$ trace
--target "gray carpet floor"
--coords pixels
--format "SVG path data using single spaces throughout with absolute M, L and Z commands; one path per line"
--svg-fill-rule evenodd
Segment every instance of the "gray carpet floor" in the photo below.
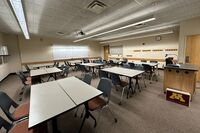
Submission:
M 112 114 L 106 109 L 99 111 L 91 112 L 97 119 L 97 127 L 93 128 L 94 122 L 91 118 L 87 119 L 85 123 L 83 128 L 82 133 L 189 133 L 200 133 L 200 89 L 197 88 L 196 93 L 189 107 L 187 107 L 174 103 L 165 100 L 165 95 L 163 92 L 163 71 L 160 71 L 159 82 L 154 81 L 151 85 L 148 80 L 146 81 L 147 87 L 145 88 L 142 81 L 140 82 L 141 92 L 136 91 L 136 92 L 130 99 L 126 99 L 124 95 L 124 101 L 122 105 L 118 105 L 118 103 L 120 98 L 121 90 L 116 91 L 113 87 L 110 102 L 110 108 L 114 113 L 118 120 L 118 122 L 114 124 L 114 118 Z M 58 126 L 62 133 L 77 133 L 80 126 L 82 120 L 80 116 L 83 106 L 79 107 L 78 117 L 74 117 L 75 110 L 66 113 L 58 117 Z M 19 94 L 20 90 L 23 86 L 19 78 L 15 75 L 11 75 L 4 80 L 0 84 L 0 90 L 5 92 L 16 101 L 19 99 Z M 23 97 L 23 102 L 29 100 L 30 91 L 31 90 L 27 88 L 25 93 Z M 92 86 L 97 87 L 100 78 L 92 79 Z M 73 72 L 68 76 L 80 76 L 80 72 Z M 0 115 L 6 118 L 2 112 L 0 109 Z

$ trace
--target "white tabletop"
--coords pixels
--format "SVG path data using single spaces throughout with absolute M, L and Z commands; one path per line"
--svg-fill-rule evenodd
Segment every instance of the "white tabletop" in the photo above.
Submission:
M 43 75 L 47 73 L 45 69 L 46 68 L 40 68 L 42 69 L 31 70 L 30 73 L 31 78 L 32 76 L 36 76 Z
M 63 89 L 73 100 L 77 105 L 79 105 L 93 98 L 102 94 L 102 92 L 95 88 L 78 79 L 74 77 L 68 77 L 68 78 L 57 80 L 58 83 Z
M 82 65 L 92 67 L 103 66 L 103 64 L 99 63 L 81 63 L 83 64 L 79 64 Z
M 134 77 L 140 74 L 144 73 L 144 71 L 139 70 L 135 70 L 126 68 L 118 67 L 113 67 L 109 68 L 102 69 L 100 70 L 104 71 L 117 74 L 129 77 Z
M 31 78 L 32 76 L 36 76 L 48 74 L 61 72 L 62 70 L 59 69 L 55 67 L 50 67 L 52 68 L 42 68 L 34 70 L 31 70 L 30 73 Z
M 53 63 L 48 63 L 44 64 L 36 64 L 32 65 L 33 68 L 37 68 L 40 67 L 38 68 L 42 67 L 53 66 Z
M 47 70 L 47 73 L 51 74 L 49 73 L 57 73 L 63 71 L 56 67 L 52 67 L 50 68 L 45 68 L 46 72 Z
M 135 64 L 139 64 L 140 65 L 144 64 L 149 65 L 152 67 L 156 66 L 160 63 L 153 63 L 141 62 L 132 62 Z
M 50 81 L 52 82 L 48 82 L 31 86 L 30 107 L 29 118 L 29 125 L 28 127 L 30 128 L 49 119 L 58 115 L 75 107 L 76 105 L 60 87 L 56 81 Z

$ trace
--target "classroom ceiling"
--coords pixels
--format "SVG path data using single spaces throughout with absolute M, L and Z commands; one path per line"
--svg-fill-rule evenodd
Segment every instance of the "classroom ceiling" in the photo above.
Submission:
M 81 31 L 85 34 L 84 36 L 88 36 L 107 31 L 116 28 L 137 22 L 153 16 L 157 19 L 156 20 L 137 27 L 133 27 L 118 31 L 107 34 L 93 38 L 93 39 L 98 40 L 107 40 L 106 38 L 109 36 L 113 37 L 113 36 L 136 31 L 145 29 L 150 29 L 161 26 L 166 25 L 177 24 L 181 21 L 199 16 L 200 16 L 200 0 L 98 0 L 106 5 L 104 9 L 100 12 L 97 6 L 97 10 L 92 11 L 87 8 L 90 3 L 95 0 L 22 0 L 24 7 L 24 9 L 30 35 L 35 35 L 49 37 L 55 37 L 73 39 L 77 39 L 83 37 L 79 32 Z M 23 34 L 18 24 L 8 3 L 8 0 L 0 0 L 0 31 L 6 33 L 19 34 Z M 57 34 L 57 32 L 63 32 L 64 35 Z M 97 11 L 101 13 L 95 13 Z

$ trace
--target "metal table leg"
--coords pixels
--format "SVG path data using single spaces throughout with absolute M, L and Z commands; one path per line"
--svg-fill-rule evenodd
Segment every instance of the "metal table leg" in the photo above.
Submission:
M 134 94 L 131 82 L 132 78 L 130 76 L 129 79 L 129 88 L 127 94 L 127 99 L 129 96 L 130 91 L 133 95 L 133 92 Z
M 53 133 L 60 133 L 62 132 L 58 130 L 57 123 L 57 118 L 56 117 L 54 118 L 53 119 L 52 121 Z
M 96 127 L 97 123 L 95 117 L 89 112 L 88 103 L 89 102 L 86 102 L 84 103 L 85 107 L 85 114 L 83 120 L 81 124 L 81 127 L 79 129 L 79 133 L 81 133 L 81 131 L 86 119 L 88 119 L 90 116 L 95 122 L 94 127 Z

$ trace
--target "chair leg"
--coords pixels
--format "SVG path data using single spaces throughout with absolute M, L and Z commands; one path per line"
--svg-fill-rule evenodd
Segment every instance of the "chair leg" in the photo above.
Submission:
M 142 75 L 143 82 L 146 89 L 146 85 L 144 76 Z
M 81 115 L 81 119 L 83 117 L 85 110 L 85 108 L 83 108 Z
M 75 112 L 74 117 L 77 117 L 77 113 L 79 108 L 77 108 Z
M 127 87 L 126 85 L 125 88 L 124 86 L 122 91 L 120 100 L 119 105 L 122 105 L 122 102 L 124 91 Z
M 112 115 L 114 118 L 114 122 L 117 123 L 117 119 L 114 114 L 110 109 L 108 105 L 107 107 L 109 111 Z

